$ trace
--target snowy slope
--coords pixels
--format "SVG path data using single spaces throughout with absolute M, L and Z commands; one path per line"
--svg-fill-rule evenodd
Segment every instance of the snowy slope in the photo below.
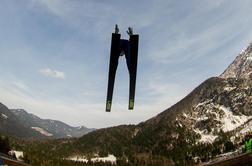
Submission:
M 31 128 L 40 133 L 44 135 L 49 137 L 54 135 L 45 130 L 39 127 L 31 127 Z

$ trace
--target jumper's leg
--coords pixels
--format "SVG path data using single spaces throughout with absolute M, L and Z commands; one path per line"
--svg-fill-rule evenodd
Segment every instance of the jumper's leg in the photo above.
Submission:
M 119 53 L 120 38 L 120 34 L 117 34 L 113 33 L 112 36 L 111 46 L 110 59 L 109 69 L 108 84 L 107 94 L 106 107 L 106 112 L 110 112 L 111 111 L 112 101 L 114 86 L 116 72 L 118 64 L 118 60 L 120 52 Z
M 135 92 L 136 82 L 137 69 L 138 53 L 138 48 L 139 36 L 137 35 L 130 35 L 130 42 L 129 40 L 130 47 L 130 51 L 129 56 L 130 54 L 130 64 L 128 66 L 131 68 L 129 69 L 130 75 L 130 79 L 129 96 L 129 107 L 128 105 L 129 110 L 132 110 L 134 107 Z

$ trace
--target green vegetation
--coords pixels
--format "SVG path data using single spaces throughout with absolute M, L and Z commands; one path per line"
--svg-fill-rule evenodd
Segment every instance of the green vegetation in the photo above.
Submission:
M 11 150 L 10 146 L 10 142 L 8 137 L 1 135 L 0 136 L 0 152 L 5 154 L 9 154 L 7 153 Z
M 102 157 L 112 154 L 117 157 L 117 165 L 172 165 L 195 165 L 194 157 L 198 157 L 202 161 L 207 161 L 217 155 L 226 152 L 234 150 L 236 148 L 230 140 L 230 133 L 222 133 L 220 137 L 212 144 L 195 143 L 197 136 L 193 134 L 184 127 L 176 127 L 176 123 L 171 128 L 158 127 L 152 128 L 146 128 L 140 132 L 134 137 L 132 135 L 136 130 L 136 126 L 121 126 L 104 129 L 102 129 L 84 136 L 79 139 L 65 139 L 41 141 L 31 141 L 27 142 L 27 146 L 22 146 L 24 152 L 24 161 L 32 165 L 40 166 L 54 166 L 61 165 L 59 166 L 72 165 L 111 165 L 111 163 L 98 162 L 94 163 L 90 162 L 86 163 L 70 161 L 65 159 L 71 156 L 76 155 L 84 156 L 88 159 L 92 158 L 96 154 Z M 163 133 L 159 135 L 153 133 Z

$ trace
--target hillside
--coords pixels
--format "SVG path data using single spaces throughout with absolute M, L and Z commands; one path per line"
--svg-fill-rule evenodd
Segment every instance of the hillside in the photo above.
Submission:
M 17 116 L 20 122 L 27 127 L 31 128 L 36 131 L 44 133 L 44 135 L 46 135 L 53 138 L 63 138 L 80 137 L 94 130 L 95 129 L 90 129 L 84 126 L 74 127 L 60 121 L 48 119 L 42 119 L 37 116 L 30 113 L 27 113 L 25 110 L 21 109 L 11 109 L 10 111 Z
M 45 138 L 45 136 L 33 130 L 28 127 L 24 126 L 14 114 L 4 105 L 0 103 L 0 133 L 2 134 L 9 135 L 13 137 L 24 138 Z

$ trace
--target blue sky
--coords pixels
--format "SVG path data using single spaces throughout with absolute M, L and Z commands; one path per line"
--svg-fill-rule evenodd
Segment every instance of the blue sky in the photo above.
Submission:
M 243 48 L 247 46 L 252 40 L 252 18 L 251 11 L 252 1 L 248 0 L 239 1 L 231 0 L 183 0 L 179 1 L 171 0 L 141 0 L 137 1 L 131 0 L 109 0 L 105 1 L 95 0 L 2 0 L 0 4 L 0 93 L 0 101 L 10 108 L 22 108 L 43 118 L 60 120 L 74 126 L 82 125 L 99 128 L 122 124 L 136 124 L 158 114 L 181 99 L 207 78 L 221 74 Z M 112 109 L 111 113 L 105 113 L 105 107 L 111 34 L 116 23 L 118 24 L 123 38 L 127 38 L 126 31 L 128 26 L 133 26 L 135 33 L 140 34 L 140 45 L 136 96 L 135 111 L 128 111 L 128 74 L 124 57 L 120 59 L 116 78 Z

